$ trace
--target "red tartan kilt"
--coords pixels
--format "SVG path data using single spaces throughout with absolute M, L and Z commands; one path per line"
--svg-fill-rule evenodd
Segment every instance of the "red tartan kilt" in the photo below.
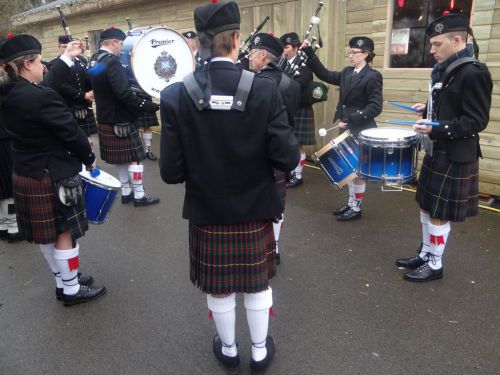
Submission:
M 145 159 L 145 154 L 140 136 L 133 124 L 130 135 L 125 138 L 121 138 L 115 135 L 114 130 L 112 125 L 104 124 L 98 124 L 98 130 L 100 153 L 101 159 L 110 164 L 128 164 L 132 162 L 139 162 Z
M 273 225 L 271 220 L 266 220 L 237 224 L 215 225 L 197 225 L 190 222 L 189 229 L 190 269 L 190 280 L 205 293 L 214 294 L 245 293 L 255 293 L 268 289 L 269 281 L 275 274 L 275 255 Z
M 88 224 L 84 202 L 75 207 L 66 207 L 59 203 L 58 199 L 55 195 L 55 186 L 49 174 L 46 174 L 39 180 L 32 178 L 21 176 L 14 172 L 13 179 L 14 199 L 19 230 L 25 240 L 39 244 L 46 244 L 55 242 L 58 235 L 70 230 L 72 238 L 75 239 L 82 237 L 88 229 Z
M 459 222 L 464 221 L 468 217 L 477 215 L 478 211 L 479 168 L 479 164 L 478 160 L 470 163 L 460 163 L 449 161 L 445 152 L 441 151 L 436 151 L 433 157 L 426 155 L 423 161 L 418 184 L 416 196 L 416 200 L 419 204 L 421 209 L 429 213 L 432 218 L 448 221 Z
M 274 175 L 274 179 L 280 198 L 282 203 L 283 209 L 283 211 L 285 207 L 286 189 L 286 176 L 285 172 L 275 169 L 273 169 Z

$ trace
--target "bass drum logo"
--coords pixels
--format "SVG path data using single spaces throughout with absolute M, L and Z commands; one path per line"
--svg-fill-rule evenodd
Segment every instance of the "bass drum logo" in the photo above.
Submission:
M 162 51 L 160 55 L 156 60 L 154 66 L 154 70 L 157 75 L 161 78 L 168 82 L 175 76 L 177 69 L 177 63 L 174 57 L 166 51 Z

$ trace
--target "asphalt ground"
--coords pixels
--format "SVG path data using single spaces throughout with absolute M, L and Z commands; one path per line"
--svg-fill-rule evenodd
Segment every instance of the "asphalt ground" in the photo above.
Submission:
M 418 208 L 411 192 L 382 192 L 376 184 L 368 184 L 362 219 L 354 222 L 337 222 L 331 211 L 345 202 L 346 192 L 333 189 L 319 170 L 306 167 L 304 185 L 288 191 L 281 245 L 282 262 L 272 283 L 275 316 L 270 323 L 270 333 L 275 339 L 278 352 L 267 374 L 500 374 L 500 214 L 482 209 L 478 216 L 453 225 L 444 260 L 445 277 L 441 280 L 420 284 L 403 281 L 403 271 L 394 266 L 395 258 L 413 255 L 421 240 Z M 189 278 L 187 222 L 181 218 L 184 185 L 168 186 L 160 180 L 157 162 L 146 161 L 145 184 L 147 191 L 161 198 L 158 206 L 135 208 L 116 201 L 108 221 L 102 225 L 93 225 L 80 243 L 80 269 L 107 287 L 108 293 L 97 301 L 67 308 L 55 299 L 53 278 L 38 247 L 24 242 L 15 244 L 0 243 L 0 374 L 224 374 L 212 353 L 211 343 L 216 328 L 208 318 L 205 295 L 191 285 Z M 242 362 L 241 374 L 249 374 L 250 340 L 241 296 L 237 296 L 237 339 Z M 104 169 L 116 175 L 112 166 L 101 164 Z M 158 136 L 154 136 L 154 149 L 158 151 Z

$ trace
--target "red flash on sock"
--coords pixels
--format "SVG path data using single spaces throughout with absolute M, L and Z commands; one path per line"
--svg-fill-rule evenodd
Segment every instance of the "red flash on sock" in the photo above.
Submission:
M 445 244 L 444 237 L 443 235 L 438 236 L 432 235 L 430 235 L 430 243 L 433 244 L 438 245 L 438 246 L 442 244 L 443 245 Z
M 270 317 L 274 319 L 275 318 L 275 314 L 273 309 L 272 306 L 269 310 L 269 313 Z
M 355 193 L 355 199 L 363 199 L 364 197 L 364 193 Z
M 208 313 L 208 318 L 209 320 L 213 320 L 213 314 L 211 310 L 209 310 Z
M 78 270 L 79 266 L 79 259 L 77 255 L 76 257 L 69 259 L 68 260 L 69 271 Z
M 142 172 L 133 172 L 133 180 L 142 180 Z
M 305 159 L 301 160 L 300 161 L 300 165 L 303 166 L 305 165 L 306 161 Z

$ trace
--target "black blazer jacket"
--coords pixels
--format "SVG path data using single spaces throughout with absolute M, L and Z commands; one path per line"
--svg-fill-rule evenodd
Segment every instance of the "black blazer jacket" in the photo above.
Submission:
M 94 95 L 96 107 L 96 112 L 97 122 L 101 124 L 116 124 L 130 122 L 134 122 L 140 112 L 145 112 L 154 113 L 159 109 L 157 103 L 149 102 L 144 99 L 140 98 L 132 91 L 124 69 L 120 62 L 118 57 L 105 50 L 99 50 L 91 59 L 89 74 Z M 104 56 L 98 61 L 95 60 L 104 53 Z
M 485 64 L 465 64 L 458 68 L 444 83 L 443 89 L 435 91 L 433 112 L 435 113 L 435 119 L 442 124 L 432 128 L 431 138 L 438 141 L 438 148 L 446 151 L 448 159 L 455 162 L 471 162 L 476 160 L 481 154 L 479 143 L 479 132 L 485 129 L 488 123 L 492 96 L 492 82 L 490 74 Z
M 292 79 L 290 79 L 290 84 L 288 88 L 284 88 L 283 90 L 279 89 L 280 93 L 282 97 L 283 104 L 286 108 L 289 123 L 292 128 L 294 127 L 294 117 L 299 107 L 301 98 L 301 87 L 299 83 Z M 261 76 L 267 77 L 275 81 L 279 88 L 282 79 L 283 75 L 282 71 L 277 68 L 276 66 L 269 64 L 263 70 L 257 74 Z
M 244 112 L 205 109 L 199 112 L 188 95 L 183 83 L 176 83 L 164 89 L 161 94 L 161 119 L 162 123 L 160 169 L 162 179 L 167 183 L 172 184 L 185 182 L 186 193 L 184 202 L 183 217 L 196 224 L 219 224 L 242 223 L 276 217 L 283 209 L 274 181 L 272 167 L 287 172 L 296 166 L 300 158 L 297 141 L 288 123 L 286 113 L 276 83 L 270 78 L 255 76 Z M 234 96 L 242 72 L 241 68 L 228 61 L 216 61 L 205 65 L 194 74 L 202 89 L 206 88 L 210 79 L 213 95 Z
M 341 120 L 346 123 L 349 130 L 356 136 L 363 130 L 370 128 L 376 127 L 375 118 L 381 113 L 383 104 L 383 97 L 382 90 L 383 82 L 382 75 L 367 64 L 363 68 L 357 75 L 353 75 L 354 67 L 346 67 L 340 72 L 327 70 L 315 55 L 308 63 L 315 75 L 323 81 L 340 87 L 340 95 L 333 121 Z
M 57 180 L 73 176 L 81 170 L 82 164 L 91 165 L 95 159 L 86 135 L 82 129 L 76 123 L 72 114 L 62 99 L 53 89 L 32 83 L 20 77 L 17 81 L 10 82 L 0 90 L 4 124 L 12 144 L 14 164 L 14 170 L 21 175 L 34 178 L 41 178 L 44 173 L 44 168 L 51 172 L 52 179 Z

